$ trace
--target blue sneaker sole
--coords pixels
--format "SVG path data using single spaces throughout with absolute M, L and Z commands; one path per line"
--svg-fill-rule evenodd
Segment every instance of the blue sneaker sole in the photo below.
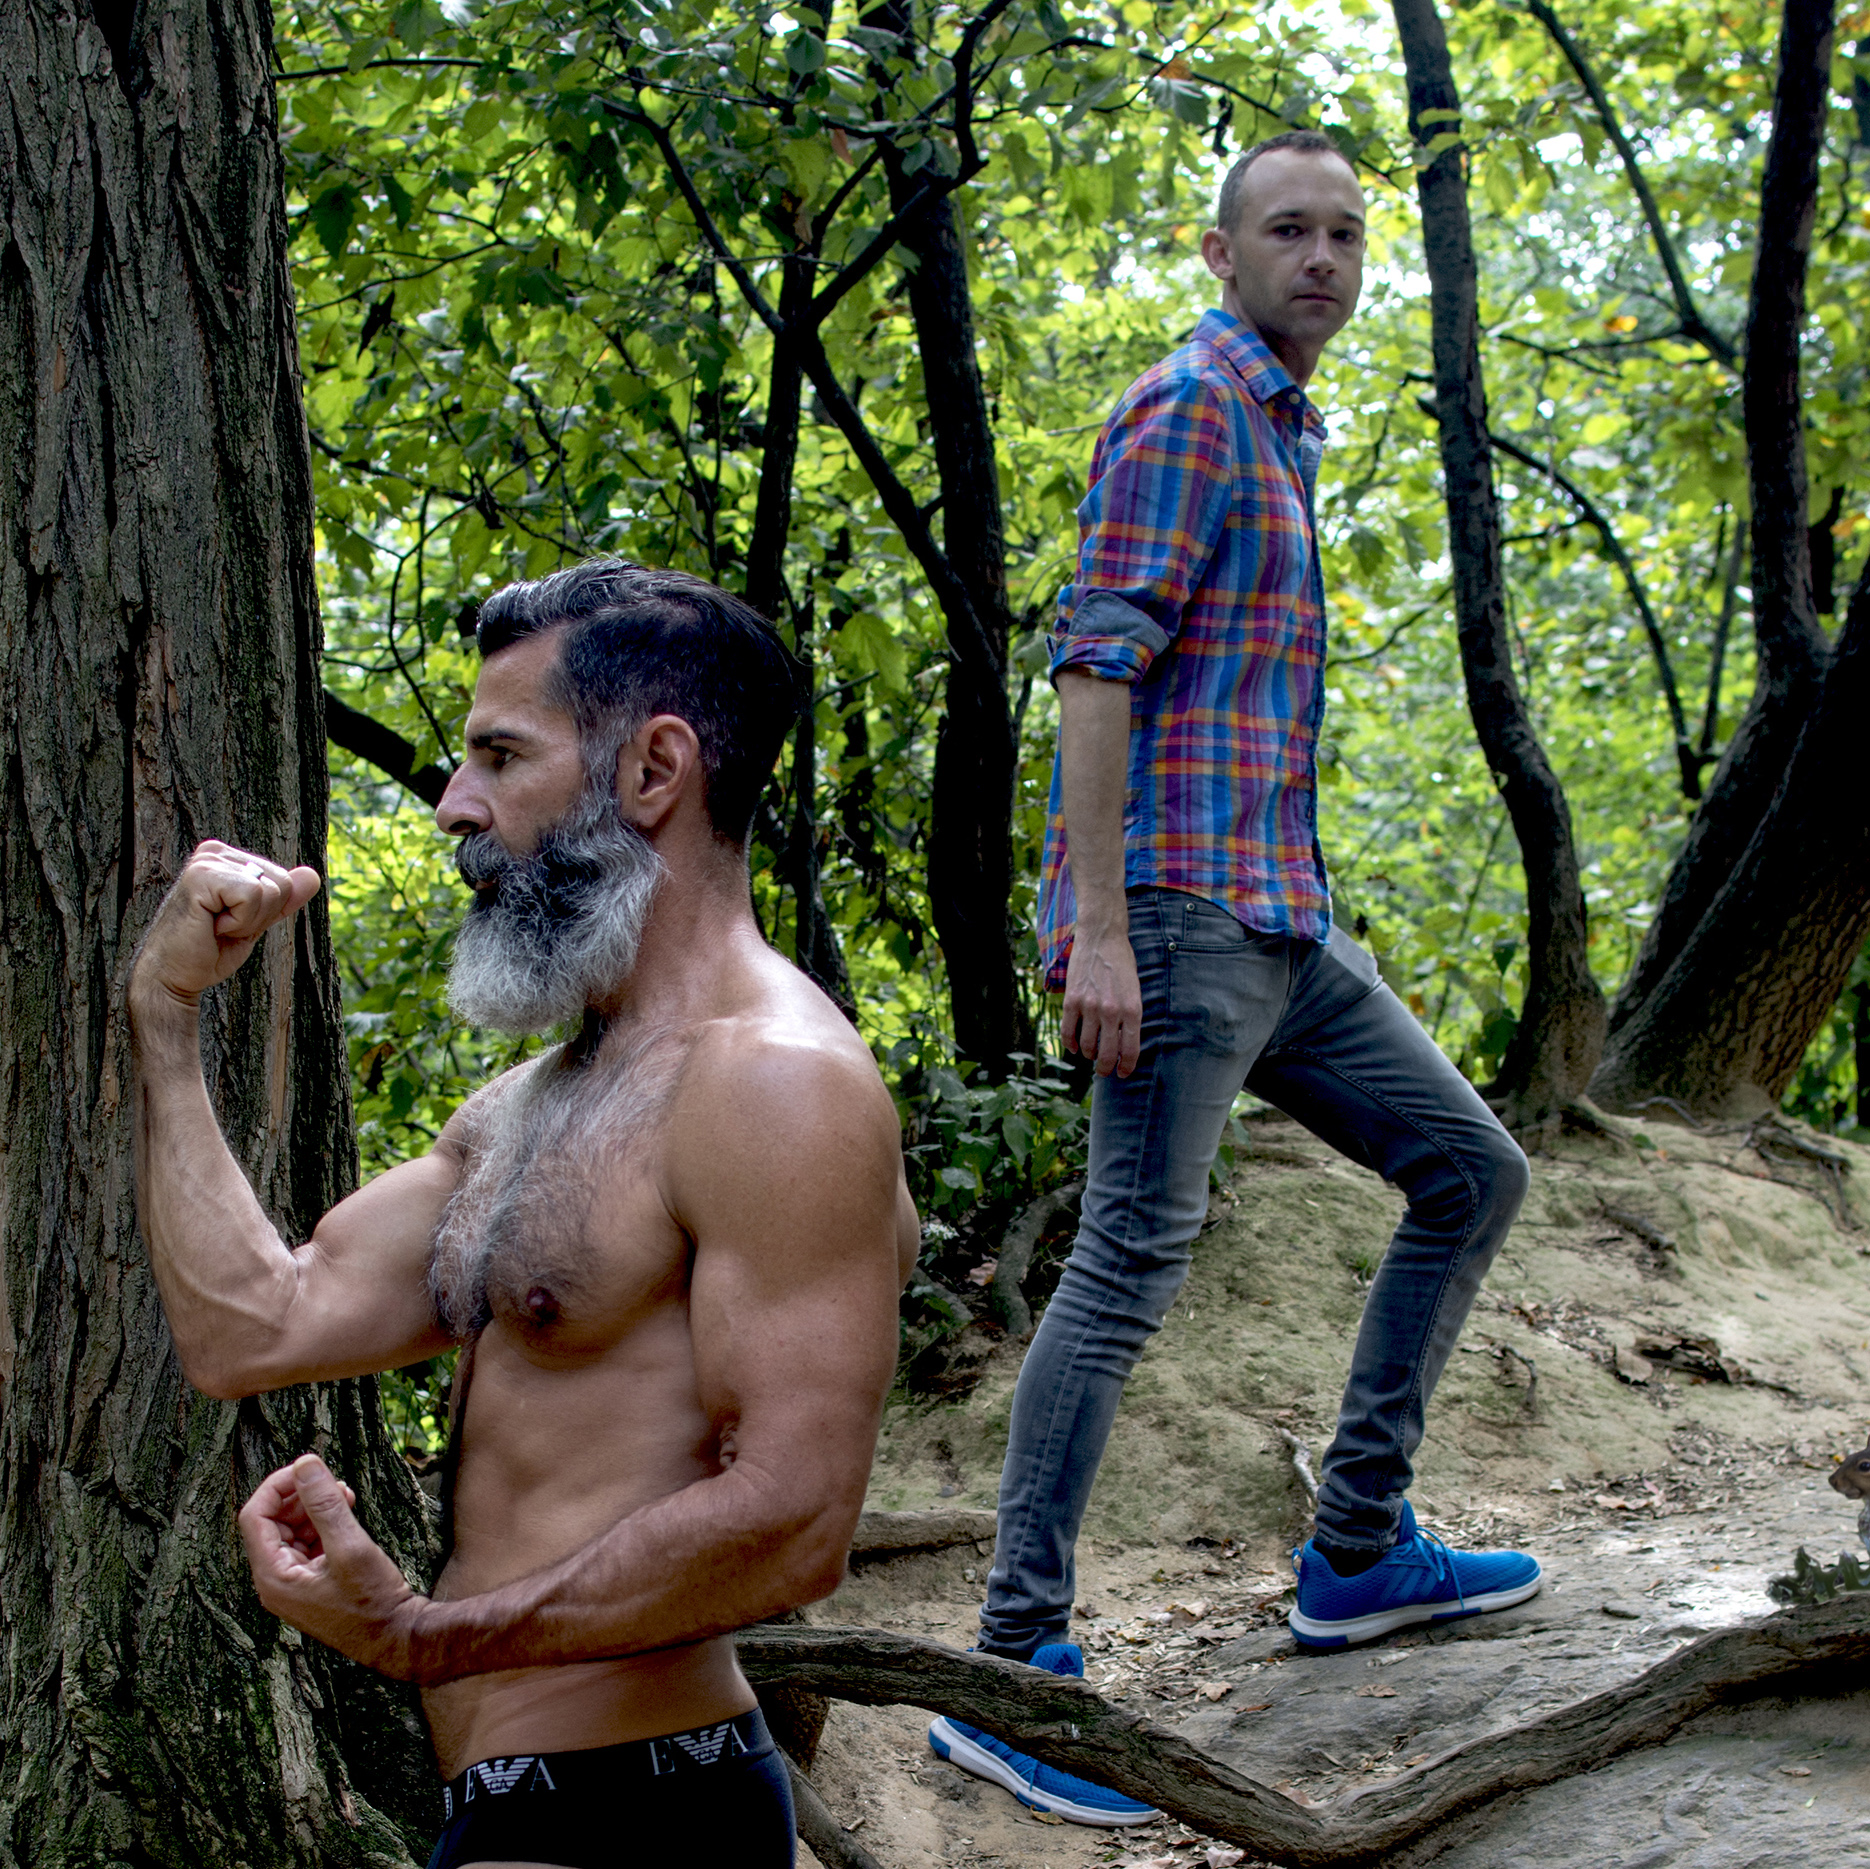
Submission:
M 1048 1812 L 1070 1822 L 1097 1827 L 1121 1827 L 1149 1822 L 1160 1814 L 1152 1808 L 1138 1804 L 1126 1812 L 1079 1804 L 1061 1795 L 1039 1790 L 1008 1762 L 969 1739 L 943 1717 L 938 1717 L 929 1728 L 928 1738 L 932 1750 L 942 1758 L 968 1772 L 1005 1788 L 1028 1808 Z
M 1537 1594 L 1542 1587 L 1543 1573 L 1537 1567 L 1528 1581 L 1501 1591 L 1459 1599 L 1400 1605 L 1362 1617 L 1337 1620 L 1307 1618 L 1296 1608 L 1289 1613 L 1288 1625 L 1296 1639 L 1304 1646 L 1314 1648 L 1340 1648 L 1373 1639 L 1407 1626 L 1458 1620 L 1515 1606 Z

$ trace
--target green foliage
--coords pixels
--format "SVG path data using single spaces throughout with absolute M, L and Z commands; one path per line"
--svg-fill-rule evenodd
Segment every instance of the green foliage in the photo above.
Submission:
M 1835 1564 L 1827 1565 L 1814 1559 L 1802 1545 L 1795 1554 L 1793 1573 L 1773 1578 L 1768 1585 L 1768 1593 L 1774 1601 L 1783 1605 L 1814 1605 L 1830 1601 L 1840 1594 L 1870 1592 L 1870 1566 L 1851 1552 L 1842 1552 Z
M 474 672 L 457 619 L 491 585 L 606 550 L 741 582 L 763 466 L 772 338 L 708 228 L 770 302 L 785 254 L 810 243 L 818 289 L 870 254 L 821 327 L 826 352 L 894 470 L 925 507 L 939 493 L 901 244 L 885 247 L 888 164 L 930 180 L 982 164 L 958 196 L 1003 496 L 1022 760 L 1014 803 L 1020 860 L 1011 934 L 1026 961 L 1055 717 L 1043 643 L 1098 425 L 1129 379 L 1182 337 L 1213 292 L 1195 249 L 1225 159 L 1285 123 L 1323 124 L 1360 163 L 1373 210 L 1365 303 L 1310 389 L 1333 426 L 1318 500 L 1334 639 L 1320 796 L 1338 911 L 1432 1032 L 1477 1080 L 1497 1068 L 1524 993 L 1525 905 L 1513 836 L 1470 730 L 1452 625 L 1411 162 L 1388 12 L 1367 2 L 1199 14 L 1179 4 L 921 6 L 901 36 L 841 8 L 780 14 L 749 0 L 624 5 L 298 0 L 278 12 L 281 96 L 332 688 L 445 764 L 456 746 Z M 1746 565 L 1731 549 L 1747 500 L 1736 369 L 1686 331 L 1603 121 L 1541 26 L 1517 7 L 1479 0 L 1449 14 L 1471 145 L 1491 423 L 1541 465 L 1498 464 L 1521 677 L 1575 816 L 1601 980 L 1613 989 L 1634 952 L 1689 819 L 1658 662 L 1624 571 L 1553 469 L 1594 504 L 1656 618 L 1692 750 L 1720 753 L 1752 682 Z M 814 668 L 817 755 L 807 798 L 788 758 L 756 826 L 755 903 L 770 938 L 794 953 L 797 910 L 783 857 L 802 817 L 869 1040 L 900 1093 L 918 1199 L 943 1224 L 995 1214 L 1065 1177 L 1082 1149 L 1083 1110 L 1048 1066 L 992 1090 L 956 1077 L 925 881 L 930 782 L 946 661 L 939 611 L 852 449 L 808 399 L 785 556 L 785 623 Z M 1562 9 L 1637 150 L 1702 319 L 1740 342 L 1774 62 L 1769 11 L 1581 0 Z M 367 1165 L 378 1169 L 427 1144 L 460 1094 L 514 1054 L 452 1024 L 438 989 L 458 896 L 425 813 L 340 761 L 332 877 Z M 1863 474 L 1870 222 L 1850 166 L 1863 55 L 1841 60 L 1813 254 L 1805 363 L 1814 515 L 1830 525 L 1842 593 L 1870 546 L 1870 476 Z M 1830 1124 L 1854 1088 L 1853 999 L 1816 1046 L 1791 1102 Z M 957 77 L 968 58 L 972 121 L 956 125 Z M 1723 614 L 1724 671 L 1709 693 Z

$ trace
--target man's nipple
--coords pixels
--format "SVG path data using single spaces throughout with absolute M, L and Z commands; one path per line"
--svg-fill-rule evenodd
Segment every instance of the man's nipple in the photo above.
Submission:
M 544 1285 L 535 1285 L 527 1291 L 524 1307 L 529 1322 L 536 1329 L 545 1329 L 557 1322 L 560 1314 L 560 1306 L 554 1294 Z

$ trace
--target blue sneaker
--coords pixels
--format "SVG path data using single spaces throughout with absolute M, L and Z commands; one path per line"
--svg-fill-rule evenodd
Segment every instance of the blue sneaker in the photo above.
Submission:
M 1350 1579 L 1338 1575 L 1309 1539 L 1295 1554 L 1299 1578 L 1297 1603 L 1287 1620 L 1298 1642 L 1310 1648 L 1337 1648 L 1372 1639 L 1411 1624 L 1449 1621 L 1511 1607 L 1538 1593 L 1542 1583 L 1542 1569 L 1533 1557 L 1516 1551 L 1457 1552 L 1432 1533 L 1418 1531 L 1411 1505 L 1403 1503 L 1398 1542 L 1375 1566 Z
M 938 1757 L 1010 1791 L 1021 1804 L 1081 1825 L 1122 1826 L 1145 1823 L 1160 1815 L 1154 1808 L 1046 1765 L 965 1722 L 943 1716 L 933 1721 L 927 1738 Z M 1083 1678 L 1082 1651 L 1074 1644 L 1047 1644 L 1034 1651 L 1030 1665 L 1055 1674 Z

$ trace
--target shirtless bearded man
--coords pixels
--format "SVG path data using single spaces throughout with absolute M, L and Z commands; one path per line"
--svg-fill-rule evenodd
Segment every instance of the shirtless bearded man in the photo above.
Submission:
M 384 1674 L 418 1682 L 449 1797 L 433 1864 L 622 1865 L 693 1852 L 755 1868 L 793 1860 L 789 1791 L 728 1632 L 830 1592 L 841 1578 L 895 1354 L 897 1294 L 917 1244 L 893 1108 L 864 1045 L 822 995 L 764 943 L 751 911 L 744 836 L 798 699 L 794 665 L 764 619 L 699 579 L 605 561 L 499 592 L 481 612 L 483 665 L 460 766 L 437 811 L 476 898 L 458 942 L 450 998 L 468 1020 L 512 1032 L 566 1031 L 563 1042 L 484 1087 L 449 1122 L 431 1152 L 368 1183 L 292 1249 L 273 1230 L 221 1138 L 199 1069 L 197 1003 L 320 886 L 318 876 L 209 841 L 196 850 L 155 919 L 130 985 L 139 1070 L 138 1206 L 184 1372 L 219 1398 L 390 1369 L 461 1344 L 442 1575 L 431 1598 L 417 1594 L 351 1515 L 351 1493 L 310 1453 L 266 1479 L 239 1519 L 262 1602 L 287 1621 Z

